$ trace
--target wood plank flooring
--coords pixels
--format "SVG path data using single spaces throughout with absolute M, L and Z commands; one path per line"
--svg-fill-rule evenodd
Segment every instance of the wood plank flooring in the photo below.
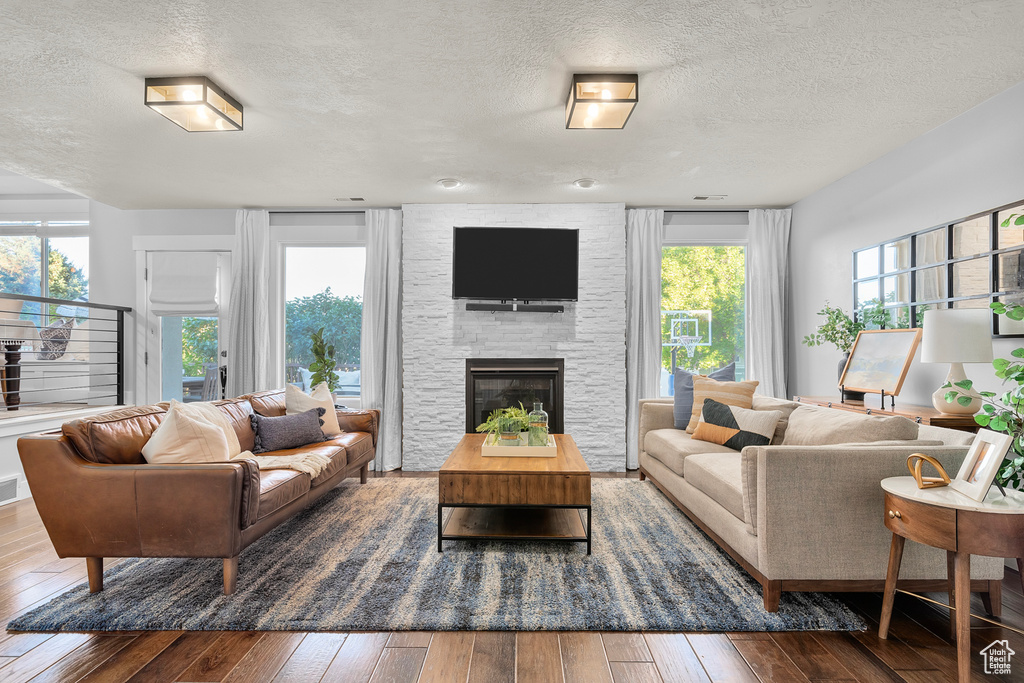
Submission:
M 763 682 L 842 683 L 856 681 L 885 683 L 955 681 L 956 651 L 949 639 L 948 612 L 917 599 L 898 593 L 889 641 L 879 641 L 875 631 L 882 601 L 880 594 L 848 594 L 842 599 L 865 618 L 871 628 L 863 632 L 725 633 L 461 632 L 330 633 L 272 632 L 139 632 L 108 634 L 0 634 L 0 681 L 81 681 L 324 682 L 410 682 L 532 683 Z M 3 623 L 86 580 L 85 560 L 60 560 L 54 552 L 30 499 L 0 507 L 0 618 Z M 1012 662 L 1016 676 L 985 676 L 978 652 L 993 640 L 1008 639 L 1013 650 L 1024 653 L 1024 636 L 999 626 L 972 619 L 972 681 L 1024 681 L 1024 654 Z M 1008 569 L 1003 584 L 1004 623 L 1024 630 L 1024 595 L 1018 574 Z M 975 596 L 972 613 L 984 614 L 980 599 Z M 945 594 L 929 594 L 931 598 L 945 602 Z

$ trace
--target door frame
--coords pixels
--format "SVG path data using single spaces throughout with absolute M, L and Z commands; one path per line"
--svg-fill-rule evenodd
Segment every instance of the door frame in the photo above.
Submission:
M 224 364 L 224 353 L 227 348 L 227 333 L 226 316 L 230 302 L 231 267 L 234 245 L 234 235 L 160 235 L 158 236 L 133 236 L 133 248 L 135 252 L 136 288 L 136 325 L 134 362 L 135 390 L 135 403 L 143 405 L 159 402 L 161 385 L 160 358 L 161 347 L 160 318 L 149 312 L 149 281 L 146 276 L 150 253 L 163 251 L 218 252 L 220 269 L 219 284 L 219 302 L 220 310 L 218 328 L 219 366 Z M 147 351 L 152 359 L 153 363 L 147 363 Z

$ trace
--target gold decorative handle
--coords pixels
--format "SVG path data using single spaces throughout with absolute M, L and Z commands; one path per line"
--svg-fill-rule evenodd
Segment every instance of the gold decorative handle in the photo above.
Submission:
M 902 517 L 901 512 L 897 511 L 889 510 L 888 514 L 891 519 L 893 518 L 897 518 L 902 519 Z

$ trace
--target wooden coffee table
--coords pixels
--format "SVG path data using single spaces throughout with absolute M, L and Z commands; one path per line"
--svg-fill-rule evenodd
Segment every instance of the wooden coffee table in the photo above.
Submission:
M 586 542 L 588 556 L 591 552 L 591 474 L 572 437 L 562 434 L 553 435 L 557 446 L 557 457 L 483 457 L 481 447 L 486 436 L 482 434 L 466 434 L 439 470 L 438 551 L 442 552 L 442 540 L 505 540 Z M 453 508 L 447 519 L 443 519 L 443 508 Z M 582 510 L 587 513 L 584 524 Z

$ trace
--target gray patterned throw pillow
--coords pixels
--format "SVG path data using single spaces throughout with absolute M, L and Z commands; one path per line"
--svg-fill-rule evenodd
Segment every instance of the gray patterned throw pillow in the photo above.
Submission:
M 323 424 L 322 416 L 326 413 L 325 408 L 319 407 L 301 413 L 276 417 L 267 417 L 252 413 L 250 419 L 254 434 L 254 447 L 252 452 L 255 454 L 288 449 L 326 440 L 321 428 Z
M 39 334 L 42 341 L 41 350 L 37 355 L 38 360 L 58 360 L 65 354 L 74 324 L 74 318 L 59 318 L 40 330 Z

